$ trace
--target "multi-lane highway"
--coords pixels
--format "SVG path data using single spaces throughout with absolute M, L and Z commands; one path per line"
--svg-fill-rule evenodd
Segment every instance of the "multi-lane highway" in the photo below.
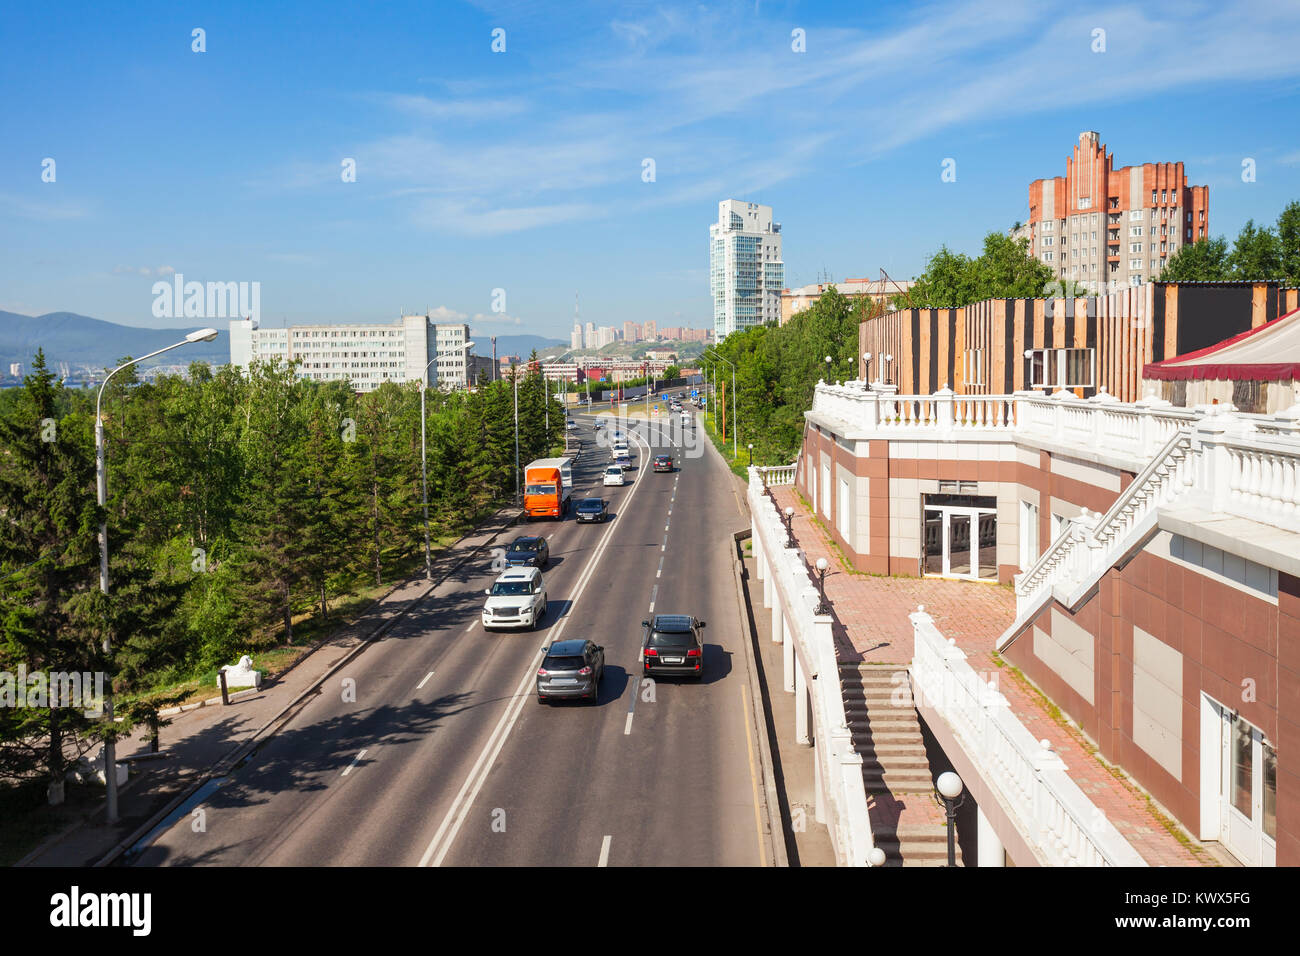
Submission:
M 594 495 L 610 499 L 610 522 L 580 526 L 573 520 L 520 526 L 520 533 L 548 535 L 552 563 L 544 572 L 549 601 L 546 619 L 536 632 L 484 632 L 479 616 L 484 590 L 496 576 L 487 553 L 447 581 L 327 687 L 244 764 L 134 858 L 137 865 L 757 865 L 771 861 L 760 834 L 758 744 L 753 738 L 741 620 L 725 541 L 745 523 L 734 483 L 702 434 L 693 457 L 667 435 L 641 442 L 633 429 L 634 481 L 620 489 L 599 484 L 609 456 L 596 442 L 590 420 L 578 416 L 586 450 L 574 469 L 574 499 Z M 640 681 L 641 622 L 652 613 L 689 613 L 707 621 L 704 682 Z M 598 703 L 538 704 L 533 679 L 548 641 L 586 637 L 605 646 L 606 667 Z M 680 468 L 673 473 L 652 473 L 649 459 L 657 451 L 672 452 Z

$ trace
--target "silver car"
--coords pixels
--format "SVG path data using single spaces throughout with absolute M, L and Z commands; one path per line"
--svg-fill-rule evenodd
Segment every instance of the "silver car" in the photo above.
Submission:
M 560 698 L 575 698 L 597 703 L 599 696 L 599 685 L 605 662 L 603 647 L 589 640 L 575 639 L 557 642 L 545 648 L 545 656 L 536 678 L 536 691 L 539 705 Z

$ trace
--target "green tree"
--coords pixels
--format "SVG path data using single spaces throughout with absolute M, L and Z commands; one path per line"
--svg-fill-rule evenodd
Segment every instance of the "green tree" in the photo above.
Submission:
M 1281 276 L 1281 255 L 1277 237 L 1269 227 L 1257 227 L 1251 218 L 1242 228 L 1234 244 L 1229 260 L 1234 278 L 1241 280 L 1275 279 Z
M 1222 281 L 1232 278 L 1232 270 L 1230 266 L 1226 240 L 1220 237 L 1201 239 L 1190 245 L 1184 245 L 1169 257 L 1157 281 L 1164 282 Z
M 1276 231 L 1278 239 L 1281 278 L 1288 287 L 1300 287 L 1300 201 L 1293 201 L 1287 205 L 1278 218 Z
M 64 412 L 68 403 L 62 387 L 48 369 L 39 349 L 21 393 L 0 418 L 0 670 L 15 675 L 21 665 L 30 673 L 103 671 L 108 667 L 99 648 L 106 633 L 107 609 L 98 589 L 97 509 L 95 502 L 91 415 Z M 66 747 L 92 725 L 83 710 L 39 705 L 20 707 L 12 699 L 0 707 L 0 773 L 7 777 L 46 778 L 61 783 L 67 763 Z

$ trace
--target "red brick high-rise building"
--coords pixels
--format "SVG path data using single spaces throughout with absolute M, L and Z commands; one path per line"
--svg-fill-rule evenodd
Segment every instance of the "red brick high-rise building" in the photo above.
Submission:
M 1164 162 L 1114 168 L 1114 159 L 1095 131 L 1085 131 L 1080 135 L 1063 177 L 1034 180 L 1029 187 L 1029 220 L 1012 231 L 1012 236 L 1029 238 L 1031 254 L 1051 267 L 1061 282 L 1078 282 L 1091 292 L 1108 292 L 1157 278 L 1171 255 L 1183 246 L 1208 237 L 1208 186 L 1188 186 L 1182 162 Z

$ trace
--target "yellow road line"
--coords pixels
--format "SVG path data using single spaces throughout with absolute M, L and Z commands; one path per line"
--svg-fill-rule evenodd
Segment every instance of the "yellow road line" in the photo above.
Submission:
M 745 736 L 747 744 L 749 764 L 754 802 L 756 829 L 760 861 L 760 867 L 766 867 L 766 860 L 759 797 L 759 788 L 756 770 L 753 743 L 753 735 L 754 729 L 750 721 L 749 703 L 747 693 L 747 688 L 742 684 L 741 688 L 742 706 L 742 719 L 745 726 Z

